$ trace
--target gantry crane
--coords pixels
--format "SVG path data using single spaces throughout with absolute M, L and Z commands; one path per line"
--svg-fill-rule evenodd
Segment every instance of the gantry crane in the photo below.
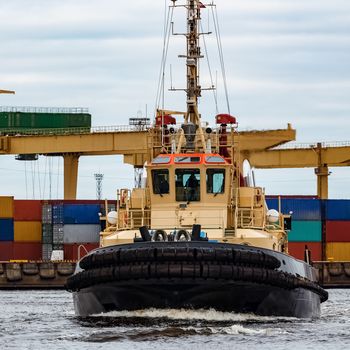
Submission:
M 0 94 L 15 94 L 15 91 L 9 90 L 0 90 Z
M 0 136 L 0 154 L 7 155 L 11 154 L 16 155 L 21 154 L 25 155 L 32 154 L 62 156 L 64 159 L 64 199 L 75 199 L 76 195 L 78 171 L 78 164 L 80 156 L 107 155 L 123 155 L 125 163 L 133 165 L 135 167 L 143 167 L 144 163 L 151 160 L 154 156 L 152 149 L 153 136 L 149 130 L 119 131 L 103 131 L 95 132 L 92 128 L 92 132 L 87 134 L 57 135 L 30 135 Z M 246 132 L 240 132 L 238 136 L 239 138 L 240 151 L 247 152 L 255 150 L 264 150 L 290 141 L 295 140 L 295 131 L 289 124 L 287 129 Z

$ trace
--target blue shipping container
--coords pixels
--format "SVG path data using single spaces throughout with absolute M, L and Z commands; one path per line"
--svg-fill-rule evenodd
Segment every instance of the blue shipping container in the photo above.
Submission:
M 13 241 L 14 239 L 14 224 L 13 219 L 0 219 L 0 241 Z
M 63 204 L 56 204 L 52 206 L 52 223 L 55 224 L 63 224 L 64 222 L 64 208 Z
M 313 221 L 321 221 L 321 201 L 317 199 L 281 198 L 281 212 L 284 214 L 288 214 L 292 211 L 292 220 Z M 274 209 L 278 210 L 278 201 L 277 197 L 272 199 L 266 199 L 267 205 L 269 209 Z
M 100 218 L 99 214 L 101 211 L 100 205 L 90 204 L 65 204 L 63 212 L 64 212 L 64 224 L 100 224 Z
M 350 200 L 327 200 L 326 203 L 326 220 L 331 220 L 346 221 L 350 220 Z

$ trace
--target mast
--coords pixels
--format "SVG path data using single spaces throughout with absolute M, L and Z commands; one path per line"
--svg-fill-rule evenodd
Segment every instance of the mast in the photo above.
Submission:
M 185 129 L 185 136 L 189 144 L 193 143 L 188 141 L 195 136 L 188 135 L 197 129 L 203 151 L 204 153 L 206 146 L 205 139 L 201 125 L 201 119 L 198 110 L 198 99 L 201 95 L 201 87 L 199 84 L 199 68 L 198 70 L 199 59 L 202 58 L 201 51 L 199 44 L 199 34 L 198 30 L 201 17 L 200 12 L 200 8 L 203 6 L 201 2 L 197 0 L 187 0 L 187 31 L 186 35 L 187 43 L 186 65 L 187 69 L 187 87 L 186 91 L 187 95 L 187 114 L 185 118 L 185 123 L 194 123 L 195 129 Z
M 199 38 L 198 30 L 200 18 L 200 3 L 196 0 L 187 0 L 187 32 L 186 36 L 187 40 L 187 55 L 186 59 L 187 73 L 187 116 L 190 122 L 199 126 L 200 126 L 200 119 L 198 111 L 198 99 L 201 95 L 201 87 L 199 84 L 199 73 L 198 68 L 199 58 L 204 57 L 200 55 Z

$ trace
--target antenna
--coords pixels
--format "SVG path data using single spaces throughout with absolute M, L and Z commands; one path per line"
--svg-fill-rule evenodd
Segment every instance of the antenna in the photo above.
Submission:
M 96 198 L 99 200 L 103 199 L 102 198 L 102 183 L 104 175 L 104 174 L 99 173 L 95 173 L 94 175 L 96 182 Z

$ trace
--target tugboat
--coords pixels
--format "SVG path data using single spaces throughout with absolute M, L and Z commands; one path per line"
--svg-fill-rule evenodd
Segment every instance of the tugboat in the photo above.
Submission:
M 115 310 L 133 310 L 151 308 L 170 308 L 213 309 L 233 312 L 296 317 L 318 317 L 320 313 L 320 304 L 328 299 L 328 293 L 318 285 L 316 270 L 307 262 L 296 259 L 288 254 L 287 230 L 291 220 L 275 210 L 267 210 L 263 188 L 248 185 L 243 173 L 243 163 L 240 158 L 236 117 L 229 114 L 216 114 L 216 128 L 204 127 L 198 108 L 198 100 L 201 95 L 198 66 L 201 55 L 199 44 L 201 11 L 206 6 L 197 0 L 186 0 L 182 6 L 173 1 L 172 8 L 183 6 L 187 13 L 187 52 L 185 56 L 187 69 L 187 111 L 183 113 L 161 109 L 157 110 L 155 124 L 149 131 L 152 157 L 146 166 L 147 177 L 143 186 L 132 190 L 122 189 L 117 191 L 118 203 L 117 210 L 107 214 L 106 228 L 101 234 L 100 247 L 81 259 L 74 275 L 67 279 L 66 289 L 73 293 L 75 312 L 80 316 L 103 313 Z M 177 128 L 175 116 L 182 114 L 184 119 L 181 126 Z

